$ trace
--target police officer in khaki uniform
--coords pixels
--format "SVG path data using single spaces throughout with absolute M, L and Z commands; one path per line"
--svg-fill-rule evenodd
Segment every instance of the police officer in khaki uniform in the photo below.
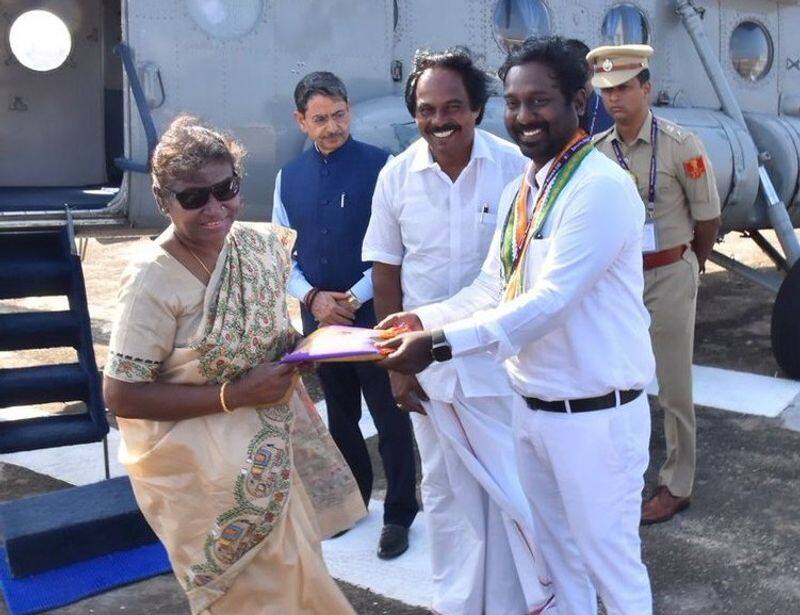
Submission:
M 711 166 L 701 141 L 691 132 L 652 114 L 649 104 L 651 89 L 648 59 L 654 52 L 648 45 L 600 46 L 589 53 L 587 59 L 594 69 L 593 86 L 600 90 L 604 105 L 614 119 L 616 125 L 595 137 L 596 147 L 632 174 L 647 210 L 643 239 L 645 282 L 644 300 L 652 319 L 650 331 L 656 361 L 660 404 L 664 411 L 667 458 L 659 473 L 659 485 L 654 495 L 642 507 L 642 524 L 663 522 L 689 506 L 694 477 L 696 455 L 695 436 L 695 416 L 692 395 L 692 366 L 695 313 L 699 274 L 714 245 L 720 222 L 720 202 Z

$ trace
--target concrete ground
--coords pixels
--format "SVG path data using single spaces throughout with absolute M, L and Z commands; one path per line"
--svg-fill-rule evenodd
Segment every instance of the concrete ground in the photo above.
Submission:
M 800 614 L 800 432 L 785 428 L 794 419 L 800 430 L 800 410 L 786 412 L 783 418 L 770 419 L 698 407 L 698 468 L 695 495 L 691 508 L 668 523 L 642 529 L 645 556 L 653 586 L 656 614 Z M 699 294 L 695 363 L 773 376 L 779 372 L 769 349 L 770 294 L 710 266 Z M 177 614 L 189 612 L 173 575 L 165 575 L 104 593 L 53 612 L 63 614 L 125 612 L 129 614 Z M 86 270 L 99 365 L 103 365 L 113 312 L 116 281 L 125 259 L 135 247 L 135 243 L 104 246 L 91 242 Z M 0 501 L 62 487 L 63 482 L 2 461 L 0 456 Z M 359 614 L 407 614 L 426 613 L 424 609 L 404 605 L 352 585 L 341 584 Z M 656 471 L 664 456 L 662 415 L 656 401 L 651 399 L 653 430 L 648 486 L 654 484 Z M 758 267 L 767 264 L 747 242 L 732 238 L 721 249 Z M 2 364 L 33 364 L 53 358 L 25 353 L 0 353 Z M 386 488 L 374 437 L 368 442 L 376 469 L 375 498 Z M 0 301 L 0 310 L 34 308 L 32 304 L 3 305 Z M 0 603 L 0 615 L 7 612 Z

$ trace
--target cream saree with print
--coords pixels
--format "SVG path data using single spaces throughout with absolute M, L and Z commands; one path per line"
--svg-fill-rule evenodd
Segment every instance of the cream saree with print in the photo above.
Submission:
M 122 441 L 120 456 L 129 473 L 139 506 L 168 551 L 175 574 L 185 590 L 193 613 L 297 614 L 354 612 L 328 573 L 320 553 L 320 539 L 352 526 L 365 512 L 355 481 L 299 381 L 285 404 L 261 408 L 240 408 L 230 414 L 221 413 L 174 422 L 118 418 Z M 156 243 L 142 259 L 130 265 L 123 278 L 118 316 L 112 336 L 106 376 L 129 382 L 159 382 L 190 385 L 233 381 L 253 366 L 278 359 L 296 343 L 286 307 L 285 285 L 290 268 L 291 232 L 274 226 L 264 231 L 239 223 L 233 225 L 207 288 Z

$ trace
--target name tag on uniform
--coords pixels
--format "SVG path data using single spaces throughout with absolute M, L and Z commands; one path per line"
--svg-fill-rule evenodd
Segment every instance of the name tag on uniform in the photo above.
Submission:
M 654 222 L 652 220 L 646 222 L 643 229 L 642 242 L 642 250 L 645 254 L 658 251 L 656 231 Z

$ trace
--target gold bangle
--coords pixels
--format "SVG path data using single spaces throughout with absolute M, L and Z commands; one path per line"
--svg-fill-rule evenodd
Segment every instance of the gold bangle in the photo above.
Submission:
M 231 384 L 227 381 L 222 383 L 220 388 L 219 395 L 220 404 L 222 408 L 225 413 L 232 413 L 235 409 L 228 408 L 225 399 L 225 390 L 228 384 Z

